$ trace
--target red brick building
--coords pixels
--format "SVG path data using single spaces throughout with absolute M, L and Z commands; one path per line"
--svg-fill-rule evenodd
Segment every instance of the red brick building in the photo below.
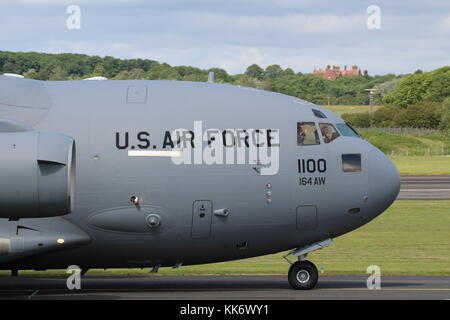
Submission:
M 325 79 L 334 81 L 335 80 L 340 77 L 359 75 L 363 75 L 362 74 L 366 75 L 368 74 L 367 70 L 361 71 L 361 69 L 357 66 L 352 66 L 352 68 L 348 70 L 346 65 L 344 68 L 345 69 L 341 71 L 340 66 L 336 66 L 330 67 L 332 66 L 328 65 L 325 70 L 321 69 L 314 69 L 314 74 L 315 74 Z

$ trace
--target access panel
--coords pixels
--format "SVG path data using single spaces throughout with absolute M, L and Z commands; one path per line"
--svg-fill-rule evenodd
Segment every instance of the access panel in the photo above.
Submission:
M 302 231 L 303 230 L 312 230 L 316 229 L 317 225 L 317 207 L 315 206 L 301 206 L 297 207 L 297 229 Z
M 204 239 L 209 238 L 211 233 L 212 215 L 212 202 L 207 200 L 200 200 L 194 202 L 193 206 L 192 221 L 192 239 Z

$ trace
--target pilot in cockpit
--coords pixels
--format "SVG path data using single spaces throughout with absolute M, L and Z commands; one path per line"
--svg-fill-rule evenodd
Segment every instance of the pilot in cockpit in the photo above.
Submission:
M 299 146 L 306 145 L 315 145 L 320 144 L 319 136 L 314 122 L 303 122 L 302 123 L 298 123 L 297 128 L 297 143 Z

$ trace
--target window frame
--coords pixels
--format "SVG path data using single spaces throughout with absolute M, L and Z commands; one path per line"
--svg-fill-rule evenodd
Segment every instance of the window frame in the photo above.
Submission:
M 313 108 L 312 107 L 312 112 L 317 118 L 322 119 L 328 119 L 326 115 L 321 111 L 317 109 Z
M 342 169 L 344 173 L 358 173 L 363 171 L 362 162 L 362 154 L 360 153 L 349 153 L 345 154 L 341 154 L 342 165 Z M 346 169 L 345 166 L 350 166 L 353 164 L 349 163 L 352 161 L 344 161 L 344 157 L 348 157 L 351 156 L 358 156 L 359 160 L 358 161 L 358 167 L 356 170 Z
M 311 121 L 297 121 L 297 129 L 296 133 L 297 145 L 299 147 L 310 146 L 314 146 L 321 145 L 321 141 L 317 124 L 317 122 Z M 300 130 L 299 132 L 300 126 L 301 124 L 312 125 L 313 125 L 315 130 L 315 142 L 317 143 L 311 144 L 303 144 L 305 143 L 300 144 L 299 141 L 299 136 Z
M 331 143 L 334 141 L 338 138 L 342 136 L 342 135 L 338 130 L 334 124 L 325 122 L 319 122 L 318 124 L 322 138 L 322 142 L 323 140 L 324 144 L 327 144 Z M 332 140 L 326 141 L 324 138 L 325 136 L 322 130 L 322 129 L 321 125 L 325 125 L 330 126 L 334 129 L 334 132 L 338 135 L 331 139 Z
M 356 138 L 364 139 L 363 138 L 352 126 L 351 127 L 348 123 L 344 122 L 342 123 L 336 123 L 336 127 L 340 134 L 345 137 Z M 353 135 L 344 134 L 343 130 L 338 126 L 346 126 L 349 130 L 355 134 Z

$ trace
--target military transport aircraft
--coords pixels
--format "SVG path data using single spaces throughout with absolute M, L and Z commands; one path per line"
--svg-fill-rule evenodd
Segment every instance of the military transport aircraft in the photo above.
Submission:
M 91 268 L 152 268 L 153 273 L 160 267 L 201 264 L 247 258 L 290 250 L 297 261 L 291 265 L 287 279 L 294 289 L 312 289 L 319 279 L 316 267 L 306 259 L 307 253 L 331 245 L 332 239 L 361 227 L 385 211 L 397 197 L 401 180 L 397 169 L 383 153 L 363 139 L 337 115 L 316 105 L 286 95 L 223 84 L 168 81 L 72 81 L 50 82 L 0 76 L 0 269 L 10 271 L 60 269 L 76 264 L 85 272 Z

